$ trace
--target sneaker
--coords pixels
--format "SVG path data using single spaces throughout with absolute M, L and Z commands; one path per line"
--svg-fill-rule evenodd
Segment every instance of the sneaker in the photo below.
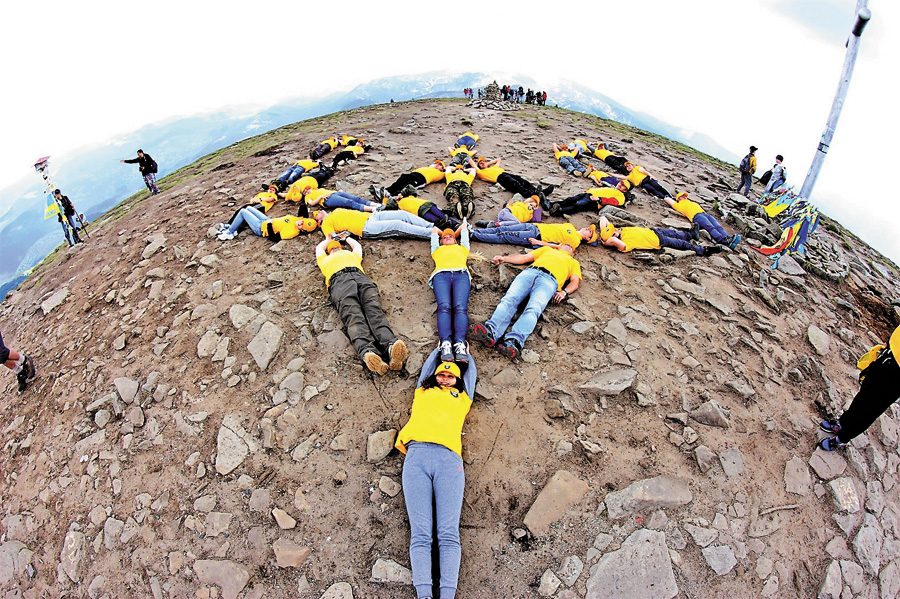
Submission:
M 841 431 L 841 426 L 839 421 L 825 420 L 820 423 L 820 429 L 828 433 L 835 434 Z
M 493 223 L 490 222 L 492 221 L 482 220 L 478 220 L 474 222 L 475 227 L 482 228 L 486 228 L 491 227 Z
M 595 167 L 591 164 L 589 164 L 586 171 L 584 172 L 583 177 L 588 178 L 595 169 Z
M 557 201 L 550 204 L 549 210 L 549 214 L 553 216 L 558 216 L 562 215 L 562 210 L 560 205 Z
M 516 359 L 521 354 L 521 350 L 516 342 L 511 340 L 504 340 L 499 341 L 497 344 L 497 348 L 502 355 L 512 360 Z
M 216 230 L 217 234 L 225 231 L 229 229 L 231 224 L 227 223 L 219 223 Z
M 476 323 L 471 326 L 470 334 L 471 338 L 477 342 L 481 343 L 486 347 L 492 348 L 496 345 L 496 341 L 484 324 Z
M 846 444 L 839 441 L 838 436 L 831 436 L 833 437 L 828 437 L 822 440 L 819 444 L 822 449 L 826 451 L 833 451 L 845 446 Z
M 700 226 L 698 223 L 694 223 L 691 228 L 690 235 L 691 239 L 696 241 L 700 239 Z
M 740 234 L 737 234 L 733 235 L 728 245 L 728 246 L 731 250 L 735 249 L 742 239 L 742 237 Z
M 17 373 L 18 388 L 18 392 L 24 392 L 27 386 L 27 382 L 24 367 L 23 370 Z
M 455 356 L 455 360 L 457 363 L 468 364 L 468 347 L 465 341 L 459 341 L 453 344 L 453 352 Z
M 368 187 L 369 193 L 378 201 L 383 201 L 383 188 L 378 188 L 373 184 Z
M 231 233 L 226 230 L 218 234 L 217 238 L 220 240 L 224 241 L 231 240 L 235 238 L 235 234 Z
M 398 339 L 392 343 L 389 349 L 390 361 L 389 368 L 392 370 L 398 371 L 402 369 L 404 362 L 409 355 L 407 347 L 403 341 Z
M 381 212 L 382 211 L 386 209 L 386 207 L 383 203 L 379 205 L 373 207 L 373 213 Z
M 363 360 L 367 368 L 371 371 L 379 375 L 384 375 L 387 371 L 389 367 L 377 353 L 370 351 L 364 354 Z
M 441 362 L 454 362 L 454 354 L 450 340 L 446 340 L 441 342 L 439 347 L 440 351 L 440 358 Z

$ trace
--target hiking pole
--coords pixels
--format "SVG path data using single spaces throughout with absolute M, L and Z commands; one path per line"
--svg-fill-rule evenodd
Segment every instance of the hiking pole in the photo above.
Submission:
M 86 221 L 83 214 L 76 212 L 76 218 L 81 225 L 81 229 L 89 239 L 90 238 L 87 228 L 88 221 Z

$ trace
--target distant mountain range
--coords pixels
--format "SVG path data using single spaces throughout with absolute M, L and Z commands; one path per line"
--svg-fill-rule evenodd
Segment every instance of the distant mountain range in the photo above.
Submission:
M 119 159 L 133 157 L 137 148 L 144 148 L 160 165 L 159 179 L 207 154 L 241 140 L 294 122 L 372 104 L 426 98 L 461 96 L 464 87 L 481 87 L 492 81 L 544 89 L 539 83 L 526 77 L 472 73 L 451 74 L 430 73 L 380 79 L 363 84 L 349 91 L 315 99 L 299 98 L 264 109 L 250 115 L 227 110 L 155 123 L 96 147 L 85 148 L 77 155 L 62 162 L 50 161 L 53 180 L 90 221 L 144 187 L 136 166 L 121 164 Z M 43 220 L 45 202 L 42 180 L 36 175 L 31 179 L 25 179 L 0 191 L 0 253 L 4 258 L 0 267 L 0 298 L 17 283 L 23 273 L 37 264 L 64 240 L 57 219 Z M 739 158 L 707 136 L 676 127 L 644 114 L 633 112 L 604 95 L 572 83 L 547 88 L 548 103 L 628 124 L 676 140 L 723 160 L 736 163 Z

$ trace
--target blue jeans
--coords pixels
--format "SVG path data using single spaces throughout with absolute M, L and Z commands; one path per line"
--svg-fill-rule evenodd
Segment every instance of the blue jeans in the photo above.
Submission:
M 508 224 L 497 227 L 493 227 L 481 229 L 474 229 L 470 234 L 471 238 L 479 242 L 518 245 L 531 247 L 532 245 L 528 240 L 532 238 L 540 239 L 540 231 L 536 225 L 529 223 L 520 223 L 516 224 Z
M 294 164 L 290 167 L 281 175 L 276 179 L 289 185 L 295 182 L 302 177 L 306 170 L 303 166 Z
M 473 150 L 477 143 L 473 137 L 469 136 L 463 136 L 457 139 L 457 145 L 462 147 L 463 146 L 467 147 L 469 150 Z
M 730 237 L 717 220 L 706 212 L 695 214 L 693 222 L 698 224 L 702 229 L 706 230 L 717 244 L 727 244 L 730 239 Z
M 392 210 L 373 213 L 367 220 L 363 228 L 362 237 L 369 238 L 409 237 L 430 240 L 432 229 L 432 224 L 419 217 L 403 211 Z
M 341 191 L 335 191 L 324 199 L 323 203 L 326 208 L 346 208 L 361 211 L 365 211 L 365 207 L 376 207 L 381 204 L 375 202 L 366 200 L 357 196 Z
M 559 164 L 570 174 L 576 171 L 581 174 L 586 172 L 586 167 L 579 162 L 574 158 L 570 156 L 562 156 L 559 160 Z
M 440 341 L 452 340 L 453 342 L 464 341 L 468 325 L 468 303 L 471 285 L 470 275 L 465 271 L 440 271 L 430 280 L 437 302 L 437 325 Z
M 742 194 L 749 198 L 750 189 L 752 184 L 752 174 L 748 172 L 741 172 L 741 180 L 736 190 L 736 192 L 740 193 L 742 188 L 746 188 Z
M 459 525 L 465 481 L 462 458 L 445 446 L 429 443 L 416 442 L 409 444 L 402 471 L 402 485 L 410 526 L 410 558 L 413 582 L 418 597 L 432 597 L 432 563 L 431 559 L 432 531 L 436 522 L 439 552 L 441 599 L 453 599 L 456 591 L 461 555 Z
M 557 281 L 552 275 L 532 267 L 528 267 L 517 276 L 485 325 L 493 338 L 498 340 L 502 337 L 516 341 L 521 348 L 534 329 L 540 316 L 558 289 Z M 527 299 L 527 304 L 521 315 L 508 331 L 507 330 L 520 304 Z
M 663 249 L 667 247 L 680 250 L 694 251 L 699 255 L 703 255 L 703 247 L 691 243 L 691 237 L 689 232 L 681 231 L 670 229 L 650 228 L 658 237 L 660 241 L 660 245 Z
M 242 223 L 246 223 L 257 236 L 261 235 L 261 229 L 262 223 L 269 219 L 266 215 L 258 209 L 251 207 L 244 207 L 238 214 L 227 231 L 229 234 L 235 234 Z

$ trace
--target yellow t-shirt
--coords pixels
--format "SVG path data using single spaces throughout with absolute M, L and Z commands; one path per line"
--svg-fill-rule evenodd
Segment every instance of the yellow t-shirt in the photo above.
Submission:
M 522 201 L 518 201 L 507 207 L 517 220 L 522 223 L 532 222 L 531 221 L 533 217 L 534 211 L 529 205 Z
M 582 279 L 582 275 L 579 262 L 565 252 L 551 247 L 543 246 L 532 252 L 535 257 L 533 266 L 544 268 L 550 271 L 556 279 L 558 290 L 561 290 L 568 280 L 574 278 Z
M 555 152 L 555 158 L 559 161 L 561 157 L 567 156 L 570 157 L 575 157 L 575 151 L 564 151 L 560 150 Z
M 451 149 L 450 154 L 454 158 L 457 154 L 464 153 L 470 156 L 474 156 L 474 150 L 469 150 L 466 146 L 462 146 L 457 148 Z
M 300 166 L 304 168 L 304 171 L 308 171 L 318 166 L 318 163 L 312 160 L 306 159 L 301 159 L 293 164 Z
M 478 169 L 476 172 L 478 179 L 488 182 L 496 183 L 498 177 L 505 171 L 500 167 L 495 165 L 484 169 Z
M 423 204 L 428 203 L 428 200 L 420 199 L 414 196 L 407 196 L 397 201 L 399 209 L 413 214 L 418 215 L 419 211 Z
M 332 150 L 338 145 L 339 145 L 339 141 L 337 138 L 333 137 L 322 141 L 321 144 L 325 144 L 329 145 Z
M 355 145 L 351 146 L 347 146 L 343 151 L 348 151 L 353 153 L 357 157 L 361 154 L 365 152 L 365 148 L 361 145 Z
M 470 251 L 462 245 L 458 244 L 452 245 L 441 245 L 431 254 L 435 263 L 435 268 L 430 277 L 432 277 L 439 272 L 446 270 L 467 270 L 467 261 Z
M 458 138 L 458 144 L 460 140 L 462 140 L 466 137 L 470 137 L 477 143 L 479 139 L 479 136 L 470 131 L 467 131 Z
M 577 229 L 572 225 L 568 223 L 560 224 L 536 224 L 541 236 L 541 240 L 552 243 L 566 244 L 575 249 L 581 244 L 582 238 Z
M 356 141 L 359 146 L 363 145 L 363 140 L 359 138 L 353 136 L 347 135 L 342 135 L 341 145 L 347 146 L 351 142 Z
M 338 208 L 329 214 L 323 221 L 321 227 L 322 231 L 326 236 L 330 233 L 347 231 L 358 237 L 362 236 L 363 227 L 372 214 L 370 213 L 342 208 Z
M 308 187 L 313 190 L 318 189 L 318 183 L 316 179 L 310 176 L 303 176 L 289 187 L 285 196 L 286 200 L 299 203 L 304 201 L 305 203 L 306 199 L 301 192 Z
M 648 176 L 639 170 L 642 167 L 636 166 L 630 171 L 631 172 L 627 175 L 626 179 L 632 183 L 636 187 L 640 185 Z
M 424 389 L 420 387 L 415 392 L 410 419 L 399 433 L 394 446 L 405 455 L 407 449 L 405 445 L 411 441 L 434 443 L 446 447 L 461 456 L 462 447 L 461 438 L 462 426 L 473 402 L 466 393 L 453 389 L 434 388 Z
M 604 160 L 613 153 L 604 148 L 598 148 L 593 152 L 594 156 L 601 160 Z
M 457 180 L 464 181 L 468 184 L 471 185 L 475 178 L 475 173 L 470 174 L 463 170 L 457 170 L 451 173 L 445 173 L 445 178 L 448 185 L 452 182 Z
M 900 327 L 898 327 L 892 334 L 889 340 L 888 344 L 893 354 L 895 360 L 900 364 Z
M 267 192 L 260 192 L 254 196 L 254 203 L 258 203 L 262 204 L 263 208 L 263 212 L 266 213 L 277 203 L 278 199 L 277 195 L 273 193 Z
M 672 208 L 680 213 L 692 222 L 695 216 L 700 213 L 704 212 L 701 206 L 697 203 L 688 199 L 684 199 L 673 203 Z
M 445 176 L 445 172 L 436 168 L 428 166 L 430 167 L 423 167 L 413 171 L 424 175 L 426 180 L 426 184 L 434 183 L 443 180 Z
M 650 229 L 642 227 L 625 227 L 620 229 L 621 233 L 620 239 L 626 246 L 625 252 L 637 249 L 660 249 L 660 241 L 657 235 Z
M 573 141 L 573 145 L 577 145 L 582 148 L 582 152 L 586 152 L 587 150 L 587 143 L 585 140 L 581 139 L 577 139 Z
M 337 272 L 349 267 L 355 267 L 364 272 L 362 266 L 362 257 L 349 250 L 338 250 L 328 254 L 324 254 L 317 258 L 317 264 L 321 271 L 325 277 L 326 287 L 330 284 L 331 277 Z
M 302 225 L 303 218 L 292 216 L 285 216 L 274 218 L 264 222 L 261 228 L 262 236 L 267 237 L 278 234 L 281 240 L 291 239 L 298 236 L 300 232 L 297 225 L 299 220 Z
M 614 188 L 600 187 L 602 188 L 592 188 L 587 190 L 588 193 L 598 199 L 598 203 L 602 203 L 602 200 L 615 200 L 616 204 L 614 205 L 623 206 L 625 205 L 626 201 L 624 194 L 618 190 Z M 605 205 L 612 205 L 607 201 Z
M 335 192 L 333 190 L 319 189 L 313 189 L 306 195 L 305 200 L 308 205 L 313 206 L 322 206 L 325 198 Z

